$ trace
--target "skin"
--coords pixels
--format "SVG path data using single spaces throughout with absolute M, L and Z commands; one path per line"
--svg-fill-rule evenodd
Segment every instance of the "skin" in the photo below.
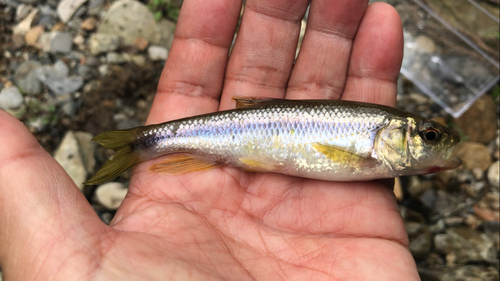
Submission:
M 0 265 L 7 280 L 216 280 L 418 280 L 416 266 L 408 248 L 408 239 L 390 183 L 378 181 L 368 182 L 325 182 L 265 173 L 256 174 L 225 167 L 175 176 L 153 174 L 147 169 L 159 159 L 135 166 L 128 193 L 109 227 L 102 223 L 84 197 L 61 167 L 43 150 L 23 124 L 0 110 Z M 228 54 L 240 11 L 240 2 L 235 0 L 185 0 L 179 19 L 175 37 L 148 120 L 150 124 L 233 107 L 232 95 L 294 98 L 325 98 L 363 101 L 395 106 L 396 82 L 402 58 L 402 29 L 400 19 L 393 8 L 383 3 L 368 4 L 361 0 L 313 0 L 306 34 L 298 60 L 293 63 L 300 22 L 308 3 L 304 0 L 248 0 L 237 41 L 228 60 Z

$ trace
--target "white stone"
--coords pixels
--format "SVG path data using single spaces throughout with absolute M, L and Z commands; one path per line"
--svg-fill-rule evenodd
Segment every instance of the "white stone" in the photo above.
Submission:
M 65 23 L 69 20 L 74 13 L 86 0 L 63 0 L 58 4 L 57 11 L 58 15 L 62 22 Z
M 166 60 L 168 56 L 168 51 L 165 47 L 157 46 L 150 46 L 148 49 L 148 55 L 151 60 L 155 61 L 162 60 Z
M 116 50 L 119 46 L 120 44 L 120 40 L 118 36 L 117 35 L 109 34 L 105 34 L 95 33 L 91 35 L 89 42 L 90 51 L 92 55 L 96 55 L 100 53 Z
M 116 182 L 110 182 L 101 185 L 97 187 L 96 192 L 96 198 L 99 203 L 106 208 L 110 210 L 117 210 L 120 205 L 126 196 L 128 190 L 122 183 Z
M 84 186 L 83 183 L 87 177 L 87 172 L 84 165 L 80 152 L 78 142 L 73 131 L 68 131 L 64 137 L 61 143 L 56 151 L 54 155 L 55 160 L 58 162 L 69 175 L 76 185 L 82 190 Z
M 14 35 L 19 34 L 24 35 L 31 29 L 31 25 L 34 18 L 38 12 L 38 9 L 33 9 L 27 17 L 26 15 L 26 18 L 15 26 L 14 25 L 13 32 Z
M 11 87 L 3 89 L 0 93 L 0 108 L 5 110 L 10 109 L 15 109 L 20 107 L 23 103 L 23 97 L 22 95 L 17 88 L 18 87 Z
M 487 175 L 488 177 L 489 184 L 497 188 L 499 188 L 500 186 L 500 171 L 499 173 L 500 165 L 500 161 L 496 161 L 489 167 Z

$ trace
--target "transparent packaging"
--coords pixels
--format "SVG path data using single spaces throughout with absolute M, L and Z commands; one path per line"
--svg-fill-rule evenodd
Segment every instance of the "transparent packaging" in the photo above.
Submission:
M 499 81 L 499 26 L 498 15 L 491 12 L 479 3 L 471 0 L 385 0 L 396 8 L 402 20 L 404 32 L 404 56 L 401 73 L 454 117 L 458 117 L 468 109 L 473 102 Z

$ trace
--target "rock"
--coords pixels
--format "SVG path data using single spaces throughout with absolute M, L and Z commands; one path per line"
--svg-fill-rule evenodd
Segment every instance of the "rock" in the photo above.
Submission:
M 500 175 L 499 171 L 500 165 L 500 161 L 497 161 L 490 165 L 490 166 L 488 170 L 487 176 L 489 184 L 492 186 L 497 188 L 497 190 L 500 186 L 500 182 L 499 184 L 500 179 Z
M 97 201 L 106 208 L 110 210 L 117 210 L 123 200 L 126 196 L 128 190 L 122 183 L 116 182 L 109 182 L 98 186 L 95 192 Z
M 15 26 L 13 27 L 13 31 L 12 31 L 14 35 L 17 34 L 25 35 L 31 28 L 31 25 L 34 18 L 38 12 L 38 9 L 33 9 L 30 13 L 30 14 Z
M 25 4 L 20 4 L 16 9 L 16 21 L 20 21 L 24 19 L 29 13 L 31 11 L 31 7 Z
M 160 40 L 160 35 L 161 31 L 156 21 L 155 21 L 153 13 L 141 2 L 133 0 L 119 0 L 121 1 L 114 2 L 101 19 L 101 23 L 98 30 L 98 33 L 109 34 L 114 34 L 120 37 L 122 46 L 132 46 L 137 39 L 137 38 L 142 37 L 152 44 L 158 44 Z
M 66 77 L 60 74 L 57 70 L 52 67 L 43 67 L 37 71 L 38 78 L 48 87 L 55 93 L 59 95 L 70 93 L 72 93 L 80 89 L 83 84 L 83 78 L 79 76 Z
M 162 46 L 170 50 L 171 46 L 174 36 L 174 32 L 176 27 L 176 23 L 162 18 L 158 24 L 161 32 L 160 33 L 160 41 L 158 45 Z
M 491 261 L 496 259 L 496 251 L 493 242 L 488 236 L 468 228 L 455 228 L 446 230 L 446 234 L 439 234 L 434 237 L 434 244 L 437 252 L 446 255 L 453 254 L 456 263 L 463 264 L 469 262 L 478 262 Z
M 50 52 L 53 53 L 68 53 L 71 51 L 72 47 L 72 36 L 70 33 L 62 32 L 51 32 L 50 37 Z
M 141 37 L 140 37 L 134 42 L 134 46 L 140 51 L 144 51 L 147 47 L 149 43 L 145 38 Z
M 420 35 L 415 38 L 415 42 L 418 46 L 418 51 L 422 51 L 421 52 L 433 54 L 436 50 L 436 46 L 433 40 L 430 38 L 424 35 Z
M 146 64 L 146 60 L 144 56 L 140 55 L 133 55 L 132 58 L 131 58 L 134 63 L 138 66 L 144 66 Z
M 497 105 L 489 95 L 484 95 L 476 101 L 460 118 L 453 120 L 469 139 L 467 140 L 474 142 L 479 142 L 485 144 L 489 143 L 494 138 L 497 127 L 498 118 L 496 114 Z
M 480 220 L 488 222 L 499 222 L 500 220 L 500 216 L 498 210 L 491 210 L 491 209 L 487 207 L 483 207 L 476 203 L 473 207 L 474 213 Z
M 116 49 L 120 46 L 120 40 L 118 36 L 117 35 L 109 34 L 108 34 L 95 33 L 91 35 L 89 42 L 90 51 L 92 55 L 96 55 L 100 53 L 117 50 Z
M 148 49 L 148 55 L 151 60 L 155 61 L 162 60 L 166 60 L 168 56 L 168 51 L 165 47 L 157 46 L 150 46 Z
M 499 276 L 498 271 L 494 266 L 484 267 L 486 266 L 467 265 L 463 265 L 455 267 L 443 267 L 440 263 L 439 266 L 433 267 L 419 267 L 418 270 L 421 280 L 438 281 L 494 281 L 499 280 Z
M 68 131 L 65 135 L 61 143 L 55 153 L 54 157 L 59 164 L 61 165 L 78 187 L 82 190 L 84 186 L 83 183 L 87 177 L 87 172 L 84 165 L 80 152 L 77 139 L 73 131 Z
M 95 142 L 92 141 L 93 135 L 87 132 L 79 131 L 78 131 L 74 133 L 79 145 L 80 150 L 82 158 L 82 161 L 86 169 L 86 171 L 90 173 L 93 172 L 96 162 L 95 157 L 94 159 L 95 147 Z
M 94 17 L 90 17 L 86 19 L 81 23 L 81 28 L 88 31 L 93 30 L 95 29 L 97 22 L 97 21 Z
M 68 76 L 69 72 L 69 69 L 67 65 L 61 60 L 57 60 L 54 64 L 53 68 L 60 74 L 63 76 Z
M 25 45 L 25 40 L 23 35 L 19 34 L 16 34 L 11 37 L 12 39 L 12 47 L 14 50 L 18 50 L 19 49 Z
M 104 5 L 104 0 L 90 0 L 88 6 L 88 13 L 89 15 L 96 16 L 100 15 L 101 12 Z
M 25 61 L 18 67 L 15 73 L 15 81 L 17 86 L 25 93 L 29 95 L 36 95 L 42 92 L 42 86 L 37 76 L 37 70 L 43 66 L 39 62 L 35 61 Z
M 40 0 L 18 0 L 21 2 L 27 4 L 36 4 L 40 2 Z
M 77 74 L 80 76 L 85 80 L 89 80 L 93 78 L 93 77 L 97 77 L 98 73 L 96 69 L 87 65 L 79 65 L 77 70 Z
M 396 179 L 395 177 L 395 182 L 393 190 L 394 193 L 398 202 L 402 202 L 402 201 L 404 197 L 403 191 L 400 178 L 398 176 Z
M 10 88 L 5 88 L 1 91 L 0 92 L 0 108 L 5 110 L 12 109 L 16 109 L 20 107 L 23 103 L 23 97 L 22 95 L 17 88 L 18 87 L 8 87 Z
M 57 12 L 62 22 L 65 23 L 70 19 L 75 12 L 86 0 L 63 0 L 61 1 L 60 1 L 57 7 Z
M 26 44 L 30 46 L 37 46 L 37 43 L 41 35 L 44 31 L 44 26 L 38 25 L 29 30 L 26 34 L 25 37 Z
M 430 234 L 431 233 L 425 232 L 412 239 L 411 237 L 410 241 L 409 248 L 412 254 L 415 259 L 425 259 L 426 257 L 430 252 L 432 244 L 432 240 Z
M 119 64 L 124 63 L 128 61 L 126 56 L 125 55 L 127 54 L 123 54 L 114 52 L 108 52 L 106 56 L 106 61 L 107 59 L 108 63 L 115 64 Z
M 117 129 L 121 130 L 128 129 L 135 127 L 137 127 L 141 125 L 138 119 L 133 117 L 118 123 L 117 125 Z
M 422 194 L 419 198 L 424 207 L 428 208 L 428 212 L 430 219 L 430 221 L 434 222 L 441 218 L 449 216 L 453 213 L 459 208 L 460 208 L 459 201 L 450 194 L 441 190 L 427 189 Z
M 490 154 L 486 146 L 480 143 L 472 142 L 463 142 L 458 144 L 454 152 L 454 155 L 461 159 L 463 163 L 463 167 L 466 169 L 471 169 L 478 168 L 483 172 L 487 170 L 491 163 Z

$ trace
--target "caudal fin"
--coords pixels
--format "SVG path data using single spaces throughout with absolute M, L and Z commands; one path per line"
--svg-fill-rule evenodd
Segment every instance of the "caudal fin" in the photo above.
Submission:
M 138 152 L 132 150 L 132 144 L 135 139 L 135 129 L 131 129 L 127 130 L 105 132 L 100 134 L 93 138 L 93 139 L 103 146 L 114 150 L 116 153 L 108 159 L 108 160 L 94 176 L 84 183 L 86 185 L 93 185 L 108 181 L 116 177 L 139 162 Z

